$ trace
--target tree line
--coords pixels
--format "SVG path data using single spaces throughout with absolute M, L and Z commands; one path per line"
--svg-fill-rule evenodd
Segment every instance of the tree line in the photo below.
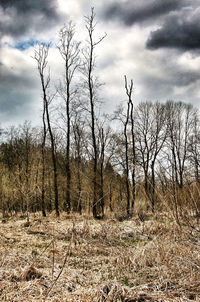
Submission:
M 42 99 L 42 127 L 33 127 L 27 121 L 22 125 L 8 129 L 3 129 L 0 150 L 0 163 L 1 167 L 0 182 L 0 191 L 1 209 L 4 215 L 10 212 L 23 212 L 28 216 L 30 212 L 41 211 L 43 216 L 54 210 L 59 217 L 61 211 L 84 213 L 91 213 L 96 218 L 104 217 L 106 211 L 122 213 L 128 217 L 134 215 L 136 203 L 145 203 L 145 208 L 154 212 L 164 208 L 171 208 L 177 219 L 180 210 L 190 209 L 199 216 L 200 206 L 200 125 L 199 110 L 187 103 L 169 101 L 162 103 L 143 102 L 134 105 L 134 90 L 133 81 L 124 76 L 124 93 L 126 100 L 109 116 L 102 113 L 99 95 L 101 86 L 96 69 L 96 49 L 103 41 L 106 35 L 96 38 L 96 22 L 94 8 L 90 15 L 84 19 L 87 37 L 85 46 L 75 39 L 76 35 L 75 26 L 71 21 L 60 30 L 57 50 L 63 61 L 62 77 L 53 92 L 48 57 L 51 50 L 50 44 L 40 44 L 35 50 L 34 56 L 41 85 Z M 116 126 L 112 127 L 113 122 Z

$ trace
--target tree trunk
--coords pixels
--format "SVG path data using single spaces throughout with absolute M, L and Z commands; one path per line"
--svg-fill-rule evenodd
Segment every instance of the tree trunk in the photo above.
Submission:
M 43 118 L 42 116 L 43 124 L 43 136 L 41 152 L 42 152 L 42 180 L 41 197 L 41 206 L 42 216 L 45 217 L 46 217 L 45 204 L 45 169 L 45 151 L 46 135 L 46 131 L 45 114 L 45 106 L 43 106 Z
M 129 180 L 129 164 L 128 147 L 128 142 L 127 129 L 129 118 L 130 102 L 129 103 L 128 101 L 127 106 L 128 104 L 127 111 L 126 119 L 124 127 L 125 146 L 125 172 L 126 178 L 125 180 L 126 188 L 127 204 L 126 209 L 127 215 L 130 215 L 130 197 Z

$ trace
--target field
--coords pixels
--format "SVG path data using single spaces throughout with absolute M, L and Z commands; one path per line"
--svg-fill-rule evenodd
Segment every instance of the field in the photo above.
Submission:
M 44 219 L 38 214 L 32 215 L 28 224 L 24 217 L 11 217 L 0 221 L 0 301 L 83 301 L 87 302 L 98 301 L 122 302 L 165 301 L 200 301 L 200 232 L 194 228 L 187 225 L 180 227 L 169 214 L 161 214 L 153 217 L 147 215 L 142 219 L 138 217 L 130 220 L 119 221 L 114 218 L 102 220 L 95 220 L 89 217 L 74 215 L 68 216 L 63 214 L 60 218 L 56 218 L 52 215 Z

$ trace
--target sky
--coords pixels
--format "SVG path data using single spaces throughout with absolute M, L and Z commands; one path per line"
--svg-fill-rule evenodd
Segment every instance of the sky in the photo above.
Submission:
M 53 88 L 64 73 L 62 60 L 59 56 L 56 46 L 59 31 L 63 24 L 71 20 L 76 24 L 77 32 L 76 38 L 83 41 L 83 46 L 86 38 L 86 32 L 84 24 L 84 16 L 90 15 L 91 6 L 95 9 L 97 24 L 95 34 L 97 39 L 107 33 L 106 37 L 98 47 L 97 52 L 97 73 L 101 82 L 104 84 L 98 94 L 103 102 L 102 110 L 110 114 L 119 103 L 126 100 L 124 85 L 124 75 L 133 80 L 134 84 L 134 90 L 133 99 L 136 104 L 141 101 L 165 101 L 170 100 L 188 102 L 199 108 L 200 91 L 200 0 L 100 0 L 96 1 L 82 0 L 0 0 L 0 121 L 1 127 L 21 123 L 25 120 L 30 120 L 33 125 L 39 124 L 41 120 L 42 101 L 40 83 L 35 62 L 32 57 L 37 43 L 51 42 L 49 61 Z

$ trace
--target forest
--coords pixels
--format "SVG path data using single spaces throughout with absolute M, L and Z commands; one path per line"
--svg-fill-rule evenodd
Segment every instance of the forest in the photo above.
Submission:
M 199 253 L 200 185 L 200 110 L 185 102 L 170 100 L 163 102 L 143 101 L 137 104 L 134 99 L 134 80 L 125 75 L 121 75 L 123 80 L 124 98 L 111 114 L 104 113 L 101 93 L 104 86 L 98 71 L 98 58 L 96 51 L 101 43 L 107 38 L 106 34 L 99 37 L 94 8 L 85 20 L 87 39 L 83 42 L 76 40 L 76 26 L 70 21 L 60 29 L 58 43 L 55 47 L 63 62 L 59 83 L 54 83 L 49 60 L 52 44 L 42 43 L 36 46 L 33 55 L 37 74 L 41 89 L 41 126 L 32 126 L 28 120 L 19 125 L 1 129 L 0 158 L 0 209 L 2 213 L 0 240 L 1 244 L 0 263 L 2 270 L 0 277 L 0 293 L 1 301 L 114 301 L 197 301 L 200 296 L 199 270 L 200 266 Z
M 147 102 L 141 103 L 135 107 L 133 113 L 132 100 L 129 98 L 125 108 L 120 108 L 116 113 L 119 127 L 113 130 L 107 121 L 100 121 L 96 119 L 94 124 L 95 154 L 89 125 L 79 116 L 71 116 L 71 127 L 62 129 L 52 129 L 52 142 L 49 134 L 38 128 L 32 128 L 30 123 L 26 122 L 22 125 L 2 132 L 3 140 L 0 147 L 1 153 L 1 208 L 4 216 L 11 213 L 24 213 L 42 211 L 43 216 L 55 209 L 58 216 L 60 211 L 86 213 L 104 217 L 105 212 L 115 212 L 125 216 L 134 215 L 135 203 L 141 203 L 145 210 L 160 211 L 169 207 L 177 216 L 179 210 L 189 209 L 198 217 L 200 208 L 199 191 L 200 178 L 199 167 L 200 129 L 198 111 L 190 105 L 182 103 L 168 102 L 164 104 Z M 70 128 L 70 147 L 68 151 L 66 133 Z M 97 166 L 94 172 L 94 165 L 96 159 Z

